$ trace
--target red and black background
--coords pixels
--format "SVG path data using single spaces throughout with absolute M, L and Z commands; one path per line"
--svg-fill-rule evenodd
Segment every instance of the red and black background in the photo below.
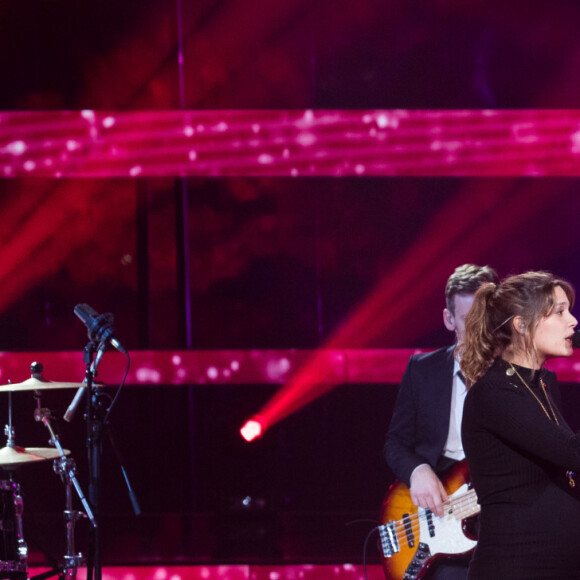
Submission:
M 116 335 L 132 355 L 131 375 L 110 417 L 114 435 L 143 512 L 135 518 L 113 450 L 103 444 L 103 564 L 361 563 L 363 545 L 392 477 L 382 459 L 382 447 L 400 375 L 410 352 L 449 344 L 453 337 L 442 326 L 444 280 L 464 261 L 493 265 L 501 276 L 530 269 L 548 269 L 579 286 L 580 64 L 580 7 L 575 3 L 420 0 L 196 0 L 6 1 L 0 7 L 0 384 L 26 380 L 32 360 L 43 362 L 47 380 L 81 381 L 86 330 L 72 310 L 79 302 L 115 316 Z M 16 473 L 25 500 L 25 535 L 35 562 L 60 559 L 64 545 L 63 489 L 49 462 L 25 466 Z M 44 427 L 33 420 L 34 400 L 30 392 L 12 397 L 17 444 L 46 446 Z M 86 480 L 86 428 L 80 413 L 70 425 L 61 421 L 61 439 L 77 460 L 82 485 Z M 245 421 L 265 408 L 275 395 L 280 401 L 263 437 L 249 444 L 238 433 Z M 575 422 L 577 369 L 575 359 L 560 364 L 570 422 Z M 100 375 L 113 392 L 122 376 L 123 355 L 110 351 L 102 361 Z M 42 397 L 60 418 L 75 392 L 61 390 Z M 0 416 L 7 422 L 8 395 L 0 395 Z M 85 550 L 85 522 L 78 523 L 79 549 Z M 367 553 L 372 563 L 380 560 L 373 542 Z

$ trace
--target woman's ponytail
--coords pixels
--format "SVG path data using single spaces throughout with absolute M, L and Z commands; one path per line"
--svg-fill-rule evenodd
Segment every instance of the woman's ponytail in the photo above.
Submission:
M 458 345 L 457 350 L 460 357 L 460 365 L 469 388 L 488 369 L 497 353 L 498 345 L 495 337 L 492 318 L 494 298 L 497 291 L 497 285 L 493 283 L 485 283 L 477 291 L 474 296 L 474 300 L 465 321 L 465 331 L 462 343 Z

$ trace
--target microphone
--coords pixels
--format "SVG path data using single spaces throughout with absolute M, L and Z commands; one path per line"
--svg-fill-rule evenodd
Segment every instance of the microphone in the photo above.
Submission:
M 577 348 L 580 347 L 580 331 L 576 330 L 573 335 L 572 340 L 573 347 Z
M 66 411 L 63 417 L 64 420 L 70 423 L 72 420 L 79 404 L 83 397 L 87 387 L 83 386 L 79 387 L 74 397 Z
M 86 304 L 79 304 L 74 308 L 74 312 L 87 328 L 88 332 L 88 336 L 91 342 L 99 345 L 96 356 L 91 365 L 91 372 L 96 374 L 96 370 L 105 352 L 108 344 L 124 354 L 127 354 L 126 350 L 118 340 L 114 336 L 115 330 L 113 324 L 114 319 L 112 313 L 107 313 L 100 315 L 91 307 Z M 82 386 L 78 390 L 63 417 L 64 421 L 71 422 L 87 388 L 86 386 Z
M 97 358 L 99 362 L 108 344 L 124 354 L 128 354 L 126 350 L 114 336 L 115 330 L 113 325 L 114 319 L 112 313 L 107 313 L 99 315 L 93 308 L 86 304 L 79 304 L 74 308 L 74 312 L 87 328 L 89 340 L 94 343 L 99 345 L 99 353 L 102 349 L 102 354 L 97 353 Z

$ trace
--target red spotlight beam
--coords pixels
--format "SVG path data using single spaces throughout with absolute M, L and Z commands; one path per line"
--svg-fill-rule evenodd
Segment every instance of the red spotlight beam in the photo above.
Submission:
M 396 267 L 383 278 L 375 289 L 319 351 L 315 351 L 309 360 L 258 412 L 262 433 L 276 423 L 330 390 L 339 383 L 333 372 L 337 366 L 336 361 L 329 360 L 328 353 L 337 353 L 342 348 L 364 348 L 383 332 L 399 337 L 414 331 L 408 323 L 414 310 L 434 291 L 442 294 L 443 282 L 455 266 L 465 261 L 462 257 L 468 247 L 473 255 L 484 256 L 490 244 L 489 216 L 494 213 L 493 244 L 500 244 L 510 230 L 528 222 L 532 217 L 554 202 L 549 196 L 541 195 L 531 196 L 522 191 L 506 197 L 503 182 L 485 182 L 485 188 L 479 182 L 454 196 L 438 214 L 424 234 L 406 253 Z M 502 208 L 500 216 L 496 216 L 498 207 Z
M 70 254 L 75 252 L 82 244 L 99 236 L 104 222 L 110 223 L 110 216 L 99 207 L 112 207 L 117 194 L 114 182 L 104 182 L 100 180 L 84 180 L 82 195 L 78 191 L 79 182 L 46 180 L 30 185 L 30 181 L 10 183 L 10 195 L 5 196 L 2 216 L 8 230 L 0 238 L 0 311 L 5 309 L 19 296 L 38 283 L 39 279 L 49 277 L 60 269 Z M 133 208 L 127 204 L 116 204 L 115 219 L 120 220 L 132 216 Z M 23 204 L 20 198 L 25 197 L 27 188 L 35 188 L 33 198 L 37 203 L 32 207 Z M 26 268 L 21 267 L 23 263 L 27 264 Z
M 421 238 L 410 248 L 399 262 L 377 285 L 373 291 L 358 308 L 354 310 L 338 330 L 319 351 L 315 351 L 309 361 L 257 413 L 261 419 L 263 431 L 339 384 L 331 372 L 336 366 L 328 361 L 328 354 L 345 347 L 363 348 L 398 319 L 405 316 L 412 307 L 421 303 L 421 299 L 430 293 L 438 282 L 445 279 L 451 268 L 449 263 L 458 246 L 457 240 L 466 234 L 480 216 L 481 200 L 460 192 L 445 205 Z M 496 202 L 502 191 L 489 191 L 485 199 L 490 207 Z M 439 261 L 433 256 L 446 256 Z

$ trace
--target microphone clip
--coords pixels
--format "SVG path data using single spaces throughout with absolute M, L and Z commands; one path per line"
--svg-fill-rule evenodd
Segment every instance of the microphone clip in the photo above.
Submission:
M 115 332 L 114 325 L 114 318 L 112 313 L 104 313 L 95 317 L 90 324 L 88 328 L 88 334 L 89 338 L 94 345 L 99 345 L 99 349 Z

